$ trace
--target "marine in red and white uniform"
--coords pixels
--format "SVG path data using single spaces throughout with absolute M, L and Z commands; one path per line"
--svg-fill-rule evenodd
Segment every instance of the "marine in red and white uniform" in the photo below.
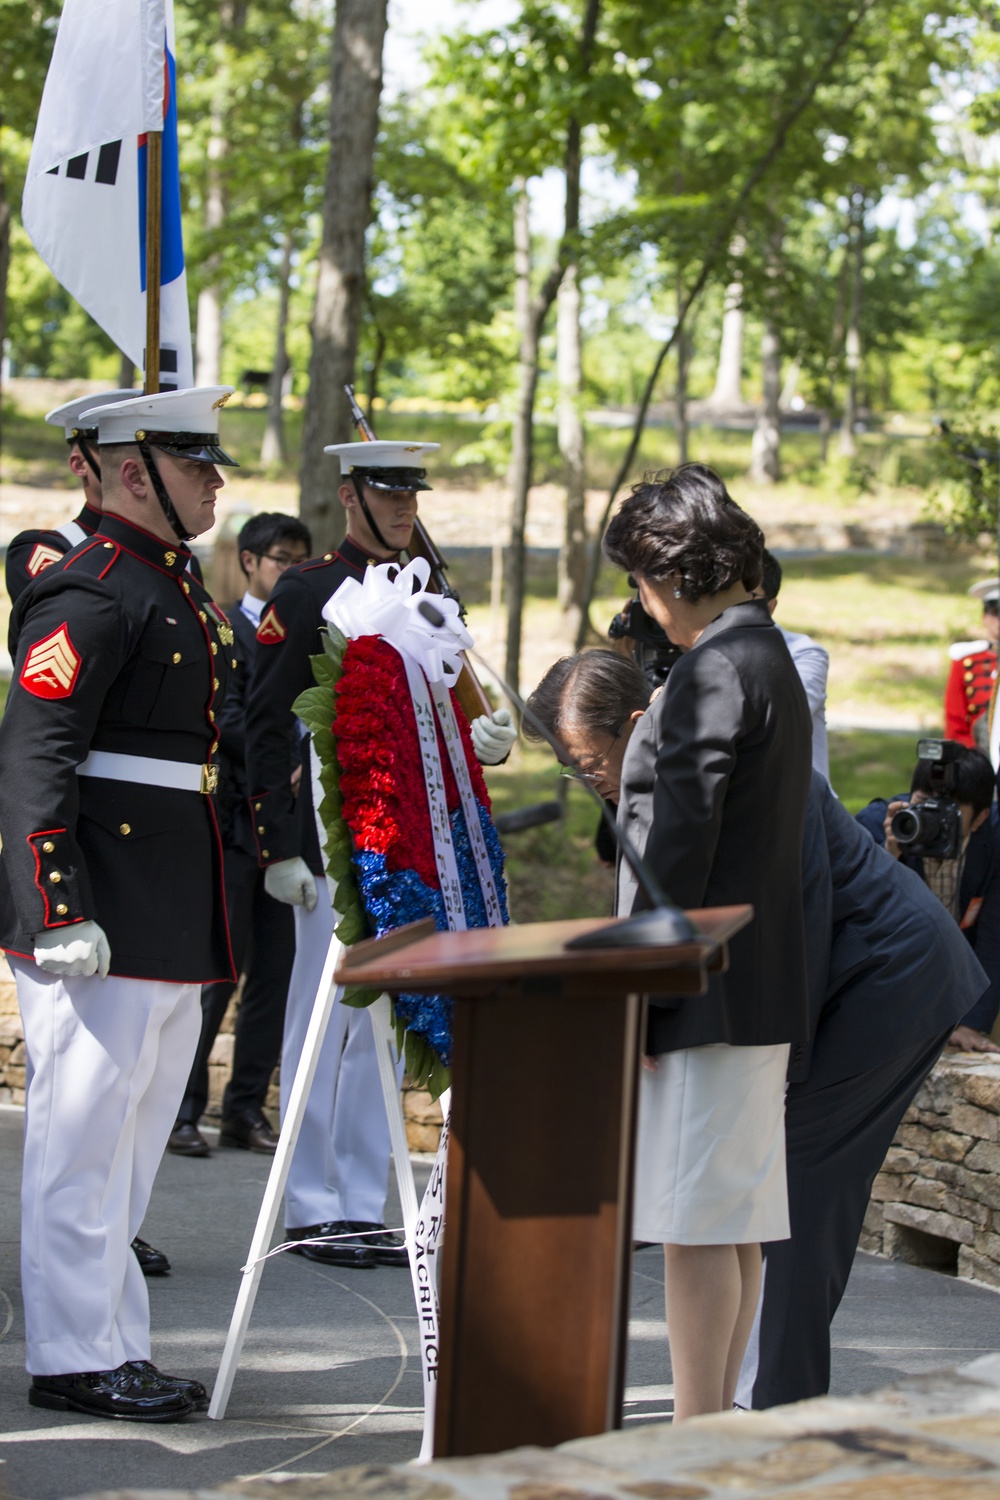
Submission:
M 217 409 L 231 388 L 217 387 L 135 398 L 103 406 L 96 413 L 103 466 L 105 511 L 93 536 L 42 572 L 13 608 L 10 639 L 14 673 L 0 733 L 0 941 L 14 970 L 29 1062 L 22 1198 L 22 1282 L 31 1404 L 143 1420 L 183 1417 L 206 1400 L 199 1383 L 162 1375 L 150 1363 L 147 1286 L 129 1245 L 141 1222 L 199 1039 L 201 983 L 233 976 L 222 887 L 222 857 L 212 797 L 217 712 L 232 670 L 232 626 L 188 568 L 188 541 L 213 525 L 220 464 L 233 463 L 219 445 Z
M 296 953 L 287 1002 L 282 1059 L 283 1107 L 293 1081 L 334 925 L 312 807 L 308 744 L 291 710 L 297 695 L 314 684 L 310 659 L 319 649 L 324 605 L 346 578 L 360 578 L 367 567 L 398 560 L 411 541 L 419 492 L 430 490 L 422 460 L 439 446 L 380 440 L 328 446 L 324 451 L 340 460 L 342 482 L 337 495 L 347 514 L 347 535 L 337 550 L 284 571 L 263 610 L 257 636 L 258 649 L 247 702 L 246 739 L 252 821 L 268 894 L 295 907 Z M 286 1191 L 286 1238 L 307 1240 L 321 1235 L 342 1237 L 335 1243 L 304 1246 L 296 1253 L 340 1266 L 407 1265 L 406 1250 L 383 1224 L 391 1148 L 370 1021 L 362 1010 L 337 1004 L 329 1026 L 288 1177 Z M 473 721 L 473 739 L 479 760 L 492 765 L 505 759 L 516 734 L 505 711 Z M 296 796 L 291 783 L 297 766 L 303 767 Z
M 1000 634 L 1000 581 L 993 579 L 973 585 L 968 593 L 982 601 L 983 613 L 982 621 L 983 633 L 979 639 L 956 642 L 949 648 L 950 666 L 944 697 L 944 736 L 971 748 L 987 749 L 986 721 L 981 722 L 977 741 L 975 726 L 989 708 L 997 676 L 997 643 Z

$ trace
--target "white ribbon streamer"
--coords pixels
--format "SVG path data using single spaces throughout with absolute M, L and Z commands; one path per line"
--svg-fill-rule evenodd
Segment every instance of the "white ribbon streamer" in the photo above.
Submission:
M 459 654 L 474 643 L 460 618 L 457 601 L 426 591 L 431 571 L 425 558 L 415 558 L 401 569 L 390 563 L 367 568 L 361 581 L 347 578 L 323 607 L 323 617 L 349 639 L 370 635 L 380 635 L 405 657 L 417 663 L 429 681 L 443 681 L 453 686 L 464 665 Z M 426 600 L 443 619 L 442 626 L 434 626 L 419 613 L 419 606 Z
M 433 706 L 427 680 L 419 664 L 408 655 L 400 652 L 405 668 L 417 724 L 434 846 L 435 859 L 449 930 L 462 932 L 467 926 L 459 871 L 452 837 Z
M 473 789 L 467 760 L 450 695 L 443 683 L 431 683 L 430 690 L 440 721 L 443 735 L 458 788 L 468 837 L 476 865 L 488 926 L 503 926 L 502 913 L 479 815 L 479 807 Z
M 417 1314 L 417 1324 L 424 1397 L 424 1430 L 420 1461 L 427 1462 L 433 1457 L 433 1437 L 440 1353 L 440 1312 L 437 1267 L 437 1257 L 442 1241 L 445 1213 L 446 1164 L 450 1114 L 450 1090 L 442 1094 L 440 1101 L 443 1115 L 442 1133 L 429 1180 L 421 1201 L 409 1248 L 410 1269 Z

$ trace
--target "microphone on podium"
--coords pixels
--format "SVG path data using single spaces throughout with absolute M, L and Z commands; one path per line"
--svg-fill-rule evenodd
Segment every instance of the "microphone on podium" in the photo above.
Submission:
M 698 940 L 702 937 L 685 913 L 665 894 L 652 871 L 610 812 L 605 801 L 586 779 L 579 761 L 571 755 L 481 653 L 470 647 L 466 649 L 496 681 L 504 693 L 550 747 L 560 763 L 581 773 L 580 784 L 595 801 L 617 847 L 628 864 L 649 903 L 649 908 L 625 920 L 572 939 L 565 946 L 570 949 L 595 949 L 673 946 Z M 445 617 L 429 600 L 423 600 L 417 606 L 418 612 L 434 628 L 444 627 Z

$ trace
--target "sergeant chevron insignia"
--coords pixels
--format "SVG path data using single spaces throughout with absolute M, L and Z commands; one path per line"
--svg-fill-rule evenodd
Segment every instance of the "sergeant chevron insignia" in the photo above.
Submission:
M 61 560 L 63 553 L 57 549 L 42 543 L 37 543 L 33 549 L 28 561 L 26 569 L 29 576 L 33 578 L 56 562 Z
M 57 630 L 33 646 L 27 656 L 19 678 L 20 685 L 35 696 L 44 699 L 59 699 L 69 697 L 74 689 L 83 660 L 69 637 L 68 624 L 64 622 Z
M 278 616 L 274 606 L 270 606 L 265 612 L 261 620 L 256 637 L 259 644 L 275 644 L 285 639 L 287 632 L 285 627 Z

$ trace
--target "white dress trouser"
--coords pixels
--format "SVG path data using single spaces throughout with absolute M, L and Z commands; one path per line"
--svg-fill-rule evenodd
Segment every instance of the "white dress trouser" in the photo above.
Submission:
M 338 1003 L 334 1006 L 287 1180 L 285 1224 L 290 1229 L 337 1221 L 383 1222 L 391 1147 L 370 1019 L 365 1010 Z M 317 880 L 319 900 L 313 912 L 294 906 L 296 952 L 287 1002 L 282 1059 L 282 1113 L 291 1089 L 333 931 L 333 914 L 323 879 Z
M 22 1190 L 22 1284 L 29 1374 L 54 1375 L 115 1368 L 127 1360 L 150 1358 L 149 1310 L 145 1279 L 130 1246 L 144 1219 L 155 1176 L 184 1091 L 200 1032 L 200 986 L 98 976 L 61 979 L 39 970 L 33 963 L 11 956 L 28 1053 L 28 1079 Z

